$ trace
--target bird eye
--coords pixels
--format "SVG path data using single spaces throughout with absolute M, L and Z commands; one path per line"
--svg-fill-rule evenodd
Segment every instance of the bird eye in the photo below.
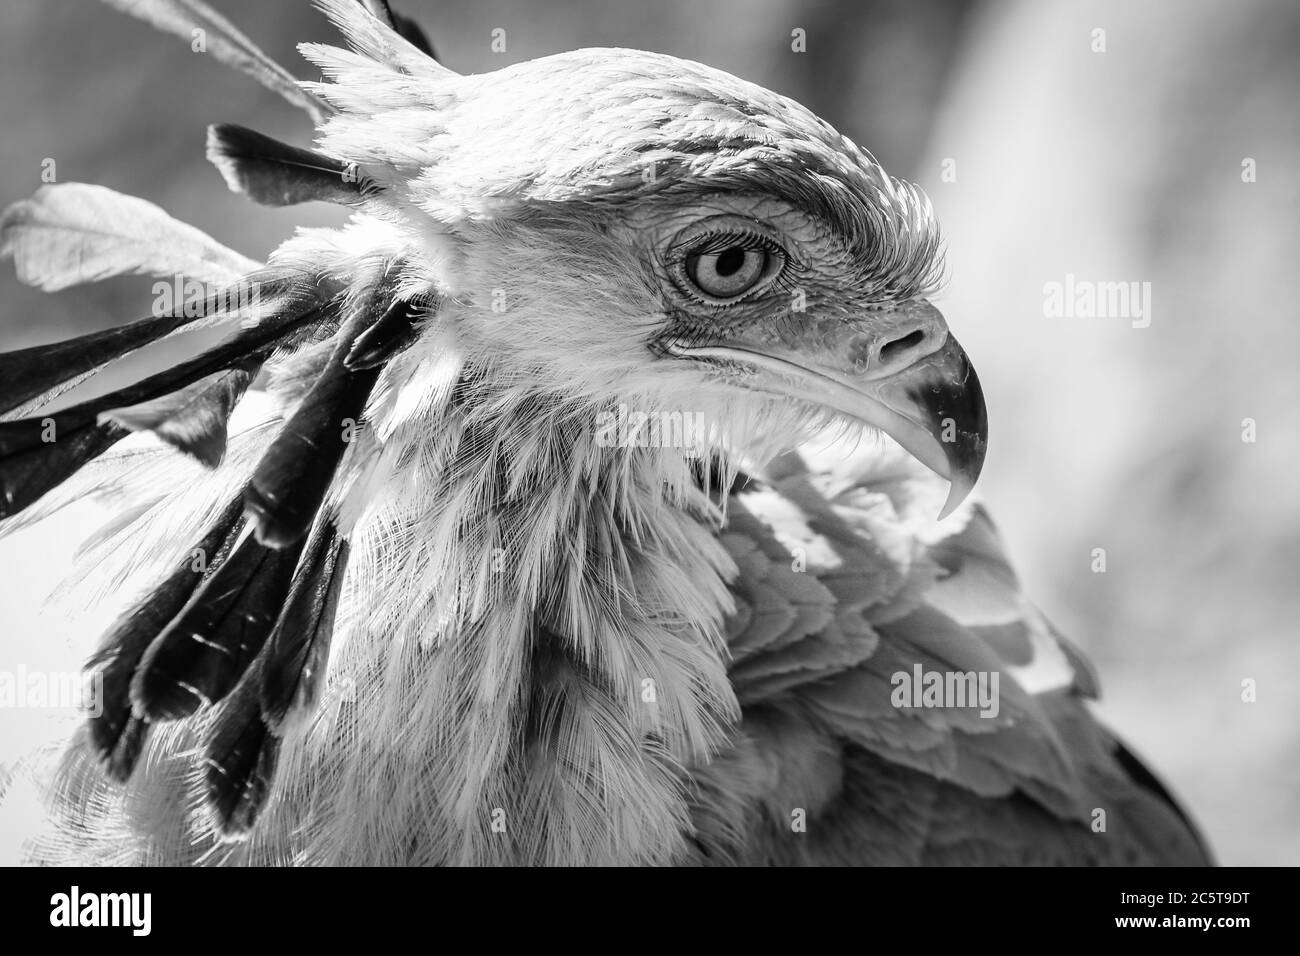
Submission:
M 686 258 L 686 272 L 691 281 L 706 295 L 718 299 L 732 299 L 748 291 L 767 271 L 769 252 L 764 248 L 746 248 L 739 244 L 733 244 L 719 251 L 692 254 Z
M 761 235 L 740 234 L 708 236 L 680 261 L 685 286 L 700 298 L 720 306 L 732 303 L 771 280 L 785 263 L 785 254 L 776 243 Z
M 757 223 L 737 217 L 727 216 L 704 221 L 679 236 L 669 257 L 669 263 L 678 285 L 685 292 L 712 305 L 729 305 L 763 288 L 781 272 L 787 260 L 781 245 Z

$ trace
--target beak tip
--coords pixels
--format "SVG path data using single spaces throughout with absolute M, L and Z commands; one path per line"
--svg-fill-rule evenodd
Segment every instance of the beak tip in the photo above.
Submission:
M 939 513 L 937 520 L 942 521 L 954 513 L 969 496 L 975 484 L 962 475 L 958 475 L 951 480 L 948 495 L 942 508 Z
M 972 493 L 982 472 L 987 442 L 986 420 L 981 416 L 978 430 L 970 436 L 959 452 L 955 450 L 947 462 L 948 468 L 943 474 L 950 483 L 947 497 L 937 519 L 943 520 L 955 512 Z

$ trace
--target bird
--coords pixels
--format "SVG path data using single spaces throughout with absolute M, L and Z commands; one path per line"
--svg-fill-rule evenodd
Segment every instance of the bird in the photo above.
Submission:
M 129 273 L 183 279 L 200 294 L 104 332 L 0 354 L 0 535 L 31 527 L 90 496 L 107 502 L 113 516 L 81 549 L 82 574 L 134 597 L 89 655 L 94 707 L 59 753 L 24 761 L 12 777 L 34 780 L 44 802 L 23 851 L 35 863 L 297 865 L 1196 865 L 1212 863 L 1209 847 L 1168 789 L 1089 708 L 1099 689 L 1093 667 L 1026 596 L 987 508 L 972 494 L 988 449 L 988 416 L 975 368 L 936 307 L 945 253 L 931 201 L 802 104 L 706 65 L 630 49 L 582 49 L 463 76 L 441 64 L 422 29 L 383 0 L 315 0 L 347 45 L 301 44 L 321 78 L 300 82 L 199 0 L 107 0 L 186 40 L 201 29 L 209 52 L 304 110 L 316 129 L 309 149 L 228 122 L 209 127 L 206 154 L 234 193 L 276 207 L 323 200 L 348 208 L 344 226 L 300 228 L 262 262 L 251 261 L 146 201 L 84 183 L 47 184 L 0 219 L 0 248 L 24 282 L 51 290 Z M 130 384 L 52 411 L 45 406 L 125 354 L 200 329 L 227 333 L 217 344 Z

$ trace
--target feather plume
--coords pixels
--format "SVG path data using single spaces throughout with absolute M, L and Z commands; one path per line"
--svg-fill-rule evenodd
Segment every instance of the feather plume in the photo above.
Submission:
M 359 3 L 354 0 L 316 0 L 317 5 L 346 37 L 354 50 L 368 59 L 385 65 L 396 72 L 437 77 L 455 74 L 434 60 L 431 45 L 421 30 L 406 18 L 394 15 L 386 2 Z M 409 24 L 408 30 L 402 30 L 402 24 Z
M 194 227 L 181 223 L 150 202 L 95 185 L 70 183 L 43 186 L 30 198 L 10 205 L 0 219 L 0 257 L 13 257 L 19 281 L 50 291 L 121 275 L 142 274 L 171 278 L 178 275 L 212 285 L 227 286 L 259 268 L 257 263 L 225 247 Z
M 332 113 L 329 106 L 300 88 L 293 77 L 218 13 L 199 0 L 102 0 L 114 8 L 149 23 L 157 29 L 179 36 L 187 42 L 194 42 L 194 30 L 201 30 L 207 52 L 223 63 L 251 77 L 292 104 L 306 111 L 314 123 L 320 123 Z

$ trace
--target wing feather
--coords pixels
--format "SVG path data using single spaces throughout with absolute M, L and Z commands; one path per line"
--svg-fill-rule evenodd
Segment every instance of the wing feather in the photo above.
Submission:
M 786 456 L 759 483 L 734 493 L 721 540 L 739 570 L 732 586 L 737 610 L 728 623 L 730 675 L 745 713 L 731 749 L 697 774 L 700 780 L 695 811 L 702 860 L 747 858 L 750 862 L 1127 863 L 1203 863 L 1208 856 L 1182 814 L 1086 709 L 1097 684 L 1089 664 L 1026 599 L 986 509 L 970 504 L 943 526 L 928 520 L 939 479 L 883 455 L 877 468 L 823 470 Z M 919 668 L 922 675 L 997 675 L 996 708 L 944 699 L 935 706 L 895 698 L 895 690 Z M 788 821 L 772 808 L 791 789 L 790 778 L 821 774 L 812 828 L 833 830 L 837 837 L 792 843 Z M 1096 808 L 1106 808 L 1113 824 L 1102 834 L 1091 828 Z M 774 714 L 802 729 L 773 735 Z M 808 764 L 803 755 L 811 748 L 835 758 Z M 721 825 L 723 810 L 747 822 Z

